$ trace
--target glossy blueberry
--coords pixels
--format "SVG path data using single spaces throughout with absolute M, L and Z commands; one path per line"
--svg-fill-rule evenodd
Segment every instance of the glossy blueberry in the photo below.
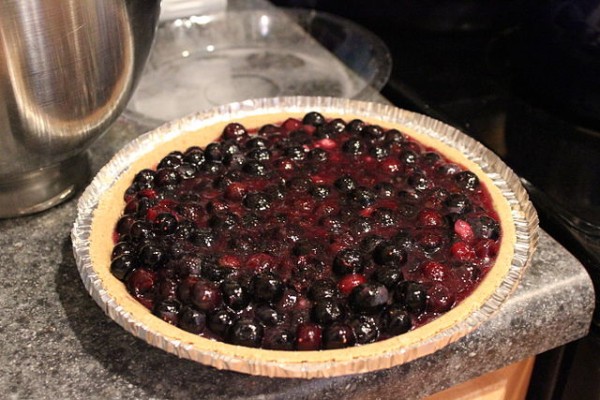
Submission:
M 387 333 L 393 335 L 397 335 L 402 334 L 410 330 L 412 326 L 411 318 L 409 313 L 404 309 L 400 307 L 391 307 L 385 311 L 382 318 L 384 322 L 386 329 Z
M 207 322 L 206 319 L 206 314 L 191 307 L 185 305 L 180 313 L 178 322 L 178 326 L 186 331 L 196 334 L 202 333 L 205 330 Z
M 252 320 L 243 319 L 234 323 L 232 327 L 229 330 L 228 338 L 230 343 L 248 347 L 260 347 L 263 336 L 263 329 L 260 324 Z
M 332 325 L 325 329 L 323 336 L 323 347 L 326 349 L 336 349 L 348 347 L 353 346 L 356 342 L 353 329 L 349 325 L 340 323 Z
M 295 337 L 294 333 L 290 330 L 280 326 L 275 327 L 270 327 L 264 330 L 262 342 L 262 347 L 267 349 L 280 350 L 293 350 L 295 342 Z
M 254 299 L 259 302 L 266 302 L 277 301 L 282 296 L 284 288 L 283 282 L 281 280 L 278 276 L 271 272 L 264 272 L 255 276 L 252 281 L 252 291 Z
M 112 274 L 119 280 L 124 281 L 129 273 L 137 266 L 136 257 L 130 254 L 124 254 L 112 260 L 110 268 Z
M 227 278 L 223 280 L 220 286 L 222 296 L 224 303 L 232 309 L 238 311 L 243 309 L 250 303 L 251 297 L 249 292 L 247 288 L 241 282 L 236 279 L 232 278 Z
M 179 315 L 181 304 L 176 300 L 165 300 L 155 304 L 152 313 L 164 321 L 174 325 L 178 324 Z
M 357 185 L 354 179 L 347 175 L 345 175 L 335 180 L 334 185 L 340 192 L 344 193 L 348 193 L 357 188 Z
M 329 298 L 336 298 L 339 294 L 336 283 L 330 279 L 321 279 L 314 282 L 310 287 L 308 293 L 310 300 L 317 301 Z
M 260 161 L 252 160 L 247 160 L 249 161 L 244 162 L 242 166 L 242 171 L 252 176 L 266 176 L 268 172 L 266 166 L 262 163 Z
M 268 326 L 274 326 L 280 323 L 283 319 L 282 314 L 270 306 L 266 304 L 262 304 L 255 308 L 255 314 L 259 321 Z
M 371 314 L 380 311 L 387 303 L 389 299 L 389 291 L 383 284 L 371 282 L 362 284 L 353 289 L 349 298 L 349 303 L 352 309 L 357 312 Z
M 407 259 L 407 254 L 405 250 L 401 247 L 393 243 L 387 241 L 379 243 L 373 252 L 373 258 L 376 263 L 380 265 L 388 265 L 399 266 L 405 263 Z
M 266 193 L 256 192 L 248 192 L 243 198 L 243 202 L 244 206 L 254 211 L 265 211 L 271 208 L 271 204 L 272 202 L 270 197 Z
M 374 192 L 367 188 L 363 187 L 359 187 L 349 192 L 349 199 L 352 205 L 358 208 L 363 209 L 368 207 L 375 203 L 377 198 Z
M 305 125 L 319 126 L 324 124 L 325 123 L 325 119 L 323 115 L 322 114 L 318 112 L 313 111 L 308 113 L 303 117 L 302 122 Z
M 219 335 L 225 335 L 229 330 L 233 324 L 235 320 L 233 313 L 225 309 L 219 309 L 210 314 L 208 318 L 208 326 L 211 331 Z
M 403 274 L 400 268 L 394 265 L 383 265 L 378 267 L 374 274 L 374 279 L 378 282 L 386 286 L 391 291 L 397 284 L 403 280 Z
M 324 326 L 330 325 L 335 322 L 341 320 L 345 314 L 343 306 L 336 300 L 331 298 L 327 298 L 315 302 L 311 311 L 312 320 Z
M 399 283 L 394 292 L 394 299 L 402 306 L 411 313 L 420 314 L 425 310 L 427 298 L 427 293 L 425 287 L 420 283 L 412 281 L 404 281 Z
M 475 174 L 470 171 L 464 171 L 458 173 L 454 175 L 454 179 L 459 187 L 464 190 L 473 190 L 479 187 L 479 179 Z
M 344 275 L 351 273 L 359 272 L 362 270 L 364 261 L 363 257 L 360 251 L 353 249 L 348 248 L 342 250 L 337 253 L 333 261 L 333 269 L 337 274 Z
M 357 138 L 350 138 L 342 144 L 342 150 L 346 153 L 353 155 L 359 155 L 364 153 L 365 151 L 365 145 L 361 139 Z
M 367 125 L 365 122 L 359 119 L 353 119 L 347 124 L 346 129 L 348 132 L 354 135 L 360 134 Z
M 354 319 L 349 322 L 349 326 L 352 328 L 354 335 L 357 344 L 365 344 L 375 342 L 379 336 L 380 330 L 377 322 L 372 316 L 361 315 Z
M 168 235 L 173 233 L 177 230 L 178 222 L 175 216 L 170 213 L 160 213 L 156 218 L 154 222 L 154 226 L 153 227 L 155 232 L 161 235 Z

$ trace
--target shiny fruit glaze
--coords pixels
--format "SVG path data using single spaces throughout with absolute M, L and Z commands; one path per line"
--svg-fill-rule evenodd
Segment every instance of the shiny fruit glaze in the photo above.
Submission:
M 361 345 L 398 335 L 416 328 L 447 312 L 471 293 L 495 261 L 501 230 L 488 193 L 475 174 L 449 161 L 434 149 L 426 148 L 399 131 L 355 120 L 329 119 L 313 111 L 300 120 L 292 118 L 251 131 L 236 122 L 225 127 L 220 139 L 202 148 L 194 147 L 169 153 L 153 168 L 139 171 L 124 196 L 126 204 L 115 229 L 111 268 L 113 275 L 124 282 L 129 293 L 161 319 L 191 333 L 237 345 L 283 350 L 319 350 Z

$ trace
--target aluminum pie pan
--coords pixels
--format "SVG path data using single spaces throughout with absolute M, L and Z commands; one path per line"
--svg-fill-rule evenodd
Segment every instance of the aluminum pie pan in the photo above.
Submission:
M 97 303 L 111 318 L 126 330 L 150 344 L 175 355 L 218 368 L 262 376 L 298 378 L 331 377 L 373 371 L 403 364 L 434 352 L 463 337 L 492 316 L 516 288 L 525 270 L 530 263 L 538 241 L 538 221 L 536 212 L 517 176 L 500 158 L 481 144 L 453 127 L 423 115 L 382 104 L 345 99 L 324 97 L 283 97 L 251 100 L 216 107 L 166 124 L 135 139 L 120 150 L 98 173 L 78 201 L 78 214 L 71 233 L 75 258 L 81 278 L 86 288 Z M 191 335 L 152 316 L 148 310 L 144 316 L 128 301 L 123 301 L 105 274 L 109 265 L 100 270 L 92 262 L 90 237 L 95 214 L 104 193 L 110 190 L 132 164 L 153 150 L 194 131 L 214 125 L 256 116 L 280 113 L 297 114 L 316 110 L 326 115 L 353 115 L 377 120 L 383 127 L 387 124 L 400 124 L 421 135 L 429 137 L 459 151 L 469 160 L 477 164 L 506 200 L 512 217 L 515 240 L 510 266 L 495 289 L 479 308 L 466 311 L 464 317 L 423 338 L 399 346 L 397 339 L 404 335 L 371 344 L 345 349 L 308 352 L 292 352 L 245 348 L 196 337 L 192 341 L 185 335 Z M 180 331 L 184 336 L 166 334 L 163 328 Z M 461 307 L 461 303 L 447 314 Z

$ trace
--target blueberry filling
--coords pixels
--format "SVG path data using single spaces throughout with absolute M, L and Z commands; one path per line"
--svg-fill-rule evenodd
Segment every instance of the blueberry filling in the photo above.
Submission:
M 159 318 L 190 333 L 238 345 L 279 350 L 321 350 L 368 344 L 411 331 L 443 314 L 469 295 L 494 264 L 502 231 L 487 190 L 476 175 L 397 130 L 354 120 L 329 119 L 317 112 L 310 112 L 301 119 L 290 118 L 279 124 L 269 124 L 252 131 L 237 123 L 226 125 L 220 139 L 206 146 L 168 153 L 153 169 L 138 171 L 125 194 L 124 212 L 115 227 L 110 269 L 113 275 L 124 283 L 129 293 Z

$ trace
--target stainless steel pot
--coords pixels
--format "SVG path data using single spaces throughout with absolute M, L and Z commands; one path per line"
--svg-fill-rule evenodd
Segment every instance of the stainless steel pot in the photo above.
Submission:
M 87 181 L 87 159 L 83 151 L 114 122 L 124 108 L 134 88 L 150 50 L 160 10 L 160 0 L 5 0 L 0 3 L 0 218 L 32 213 L 46 209 L 65 199 Z

